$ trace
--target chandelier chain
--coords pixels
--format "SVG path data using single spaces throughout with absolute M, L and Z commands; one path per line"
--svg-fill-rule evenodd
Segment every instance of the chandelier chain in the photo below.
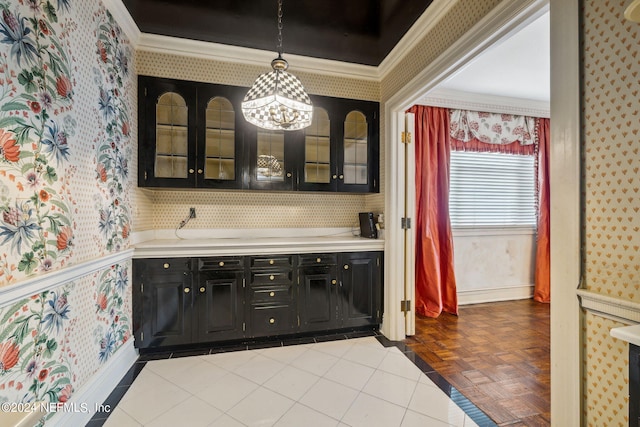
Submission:
M 278 42 L 277 47 L 277 51 L 280 57 L 281 56 L 282 56 L 283 51 L 283 47 L 282 28 L 283 30 L 282 18 L 283 14 L 282 9 L 282 0 L 278 0 L 278 36 L 277 40 Z

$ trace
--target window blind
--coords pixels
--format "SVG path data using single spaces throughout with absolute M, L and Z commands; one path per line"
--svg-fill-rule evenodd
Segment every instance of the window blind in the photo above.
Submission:
M 449 204 L 452 227 L 467 228 L 498 227 L 536 227 L 535 176 L 534 156 L 484 152 L 466 152 L 452 151 L 450 165 L 450 183 Z

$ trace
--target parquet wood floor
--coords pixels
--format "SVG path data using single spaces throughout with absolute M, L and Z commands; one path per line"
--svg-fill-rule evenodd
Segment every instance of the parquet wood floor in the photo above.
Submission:
M 452 385 L 500 426 L 550 426 L 550 308 L 548 304 L 541 304 L 531 300 L 522 300 L 464 306 L 460 307 L 458 316 L 443 313 L 438 319 L 416 317 L 416 335 L 405 340 L 407 345 Z

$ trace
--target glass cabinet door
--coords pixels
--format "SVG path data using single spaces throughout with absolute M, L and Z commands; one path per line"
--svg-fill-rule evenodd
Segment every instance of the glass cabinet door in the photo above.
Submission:
M 330 184 L 332 179 L 331 162 L 330 121 L 329 116 L 326 110 L 322 108 L 315 108 L 311 125 L 305 129 L 304 153 L 304 170 L 303 179 L 305 183 L 316 184 Z
M 258 182 L 282 182 L 285 180 L 284 131 L 278 131 L 258 130 L 257 135 L 257 155 L 255 169 L 256 176 L 255 177 Z
M 367 119 L 363 113 L 359 111 L 352 111 L 347 114 L 344 124 L 344 151 L 343 174 L 340 178 L 343 180 L 344 184 L 364 185 L 368 184 L 368 154 L 369 148 Z
M 236 179 L 235 170 L 236 170 L 235 129 L 235 112 L 230 101 L 223 97 L 215 97 L 208 102 L 206 110 L 206 122 L 204 175 L 205 179 L 212 179 L 226 181 L 232 181 Z
M 161 95 L 156 104 L 156 138 L 154 176 L 158 178 L 188 178 L 188 108 L 184 99 L 179 93 L 168 92 Z

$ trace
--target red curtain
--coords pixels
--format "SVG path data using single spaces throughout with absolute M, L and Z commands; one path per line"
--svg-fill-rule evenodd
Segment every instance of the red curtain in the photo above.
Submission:
M 545 118 L 540 118 L 537 125 L 538 141 L 537 175 L 538 179 L 538 211 L 537 242 L 535 274 L 534 300 L 546 303 L 550 303 L 550 194 L 549 171 L 550 131 L 550 120 Z
M 437 317 L 443 311 L 458 315 L 457 295 L 453 259 L 453 242 L 449 214 L 449 203 L 450 127 L 449 109 L 416 105 L 408 111 L 415 114 L 416 193 L 417 214 L 416 219 L 416 313 L 430 317 Z

